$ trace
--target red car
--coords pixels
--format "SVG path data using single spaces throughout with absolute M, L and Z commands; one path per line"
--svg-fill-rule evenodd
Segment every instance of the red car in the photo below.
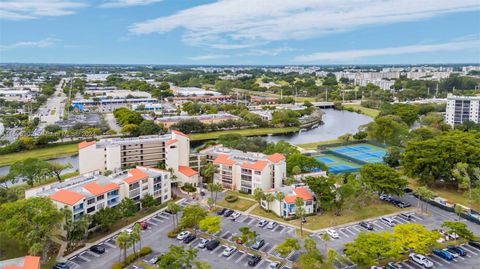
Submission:
M 144 221 L 139 221 L 141 222 L 136 222 L 141 225 L 142 230 L 144 230 L 148 228 L 148 223 Z

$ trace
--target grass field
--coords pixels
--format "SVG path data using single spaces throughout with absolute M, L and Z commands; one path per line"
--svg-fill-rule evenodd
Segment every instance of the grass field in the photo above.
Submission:
M 241 89 L 234 89 L 237 91 L 246 93 L 257 96 L 271 97 L 274 98 L 280 98 L 280 95 L 276 94 L 263 92 L 257 91 L 253 91 Z M 314 102 L 316 101 L 315 98 L 311 97 L 297 97 L 284 95 L 283 97 L 285 98 L 288 97 L 295 98 L 296 102 L 302 102 L 307 101 Z
M 238 211 L 245 211 L 256 203 L 255 201 L 248 200 L 240 198 L 236 201 L 231 203 L 224 200 L 221 200 L 217 201 L 217 205 L 223 207 L 229 208 Z
M 384 203 L 375 203 L 364 207 L 355 209 L 348 211 L 343 211 L 341 216 L 336 216 L 331 212 L 319 215 L 310 216 L 306 217 L 307 223 L 304 224 L 304 228 L 315 230 L 362 220 L 365 219 L 373 218 L 388 214 L 392 214 L 403 210 L 392 205 Z M 299 220 L 284 220 L 272 213 L 267 212 L 258 207 L 251 211 L 251 214 L 290 224 L 300 226 Z
M 36 149 L 20 152 L 3 155 L 0 155 L 0 166 L 10 165 L 15 162 L 21 160 L 28 158 L 34 158 L 45 159 L 43 160 L 59 157 L 73 155 L 78 153 L 78 147 L 76 142 L 75 144 L 71 144 L 57 145 L 44 148 Z
M 215 139 L 222 135 L 235 133 L 239 134 L 243 136 L 255 136 L 273 134 L 282 134 L 287 133 L 296 132 L 300 129 L 296 127 L 287 127 L 283 128 L 258 128 L 248 129 L 236 130 L 220 131 L 205 133 L 192 134 L 188 135 L 191 141 L 197 141 Z
M 318 146 L 322 145 L 326 145 L 338 143 L 342 142 L 341 140 L 337 139 L 332 139 L 334 140 L 330 140 L 315 142 L 300 144 L 295 145 L 304 149 L 314 149 L 316 150 Z
M 361 105 L 357 104 L 342 104 L 343 106 L 348 108 L 349 107 L 354 108 L 352 109 L 358 110 L 363 114 L 373 118 L 375 118 L 380 112 L 379 110 L 363 107 Z

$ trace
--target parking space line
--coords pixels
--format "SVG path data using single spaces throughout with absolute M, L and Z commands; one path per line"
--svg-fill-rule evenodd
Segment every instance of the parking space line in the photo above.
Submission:
M 419 220 L 423 220 L 424 219 L 420 217 L 415 214 L 412 214 L 411 217 L 415 219 L 421 221 Z
M 384 227 L 376 223 L 379 221 L 375 221 L 371 223 L 373 224 L 372 225 L 376 226 L 378 228 L 384 230 L 382 229 L 386 229 Z
M 266 253 L 271 254 L 271 252 L 278 246 L 276 245 L 275 245 Z
M 243 259 L 243 258 L 245 255 L 245 253 L 244 253 L 234 262 L 237 263 L 242 259 Z
M 257 220 L 254 218 L 252 218 L 250 222 L 247 224 L 250 225 Z
M 234 256 L 235 256 L 236 253 L 244 253 L 242 252 L 237 250 L 237 251 L 228 257 L 227 256 L 227 260 L 229 260 Z
M 84 254 L 82 253 L 78 255 L 75 257 L 82 259 L 80 260 L 84 260 L 86 262 L 90 262 L 90 260 L 80 255 Z
M 446 262 L 451 263 L 447 261 L 435 256 L 431 255 L 427 257 L 432 261 L 432 262 L 437 264 L 441 266 L 443 265 L 442 263 L 437 260 L 439 259 Z
M 407 267 L 411 269 L 416 269 L 416 268 L 411 266 L 408 264 L 404 262 L 400 264 L 407 266 L 405 267 Z
M 159 225 L 151 220 L 148 220 L 147 223 L 150 225 L 157 226 Z
M 266 261 L 262 259 L 254 268 L 255 269 L 259 268 L 261 264 L 262 264 Z
M 88 254 L 92 255 L 96 257 L 100 257 L 101 255 L 98 254 L 91 251 L 88 251 Z M 106 250 L 105 251 L 106 253 Z
M 351 226 L 348 227 L 346 227 L 345 230 L 352 234 L 354 236 L 358 235 L 355 233 L 356 232 L 349 229 L 353 227 Z
M 106 242 L 101 243 L 104 244 L 112 248 L 116 248 L 116 245 L 111 244 Z
M 352 226 L 350 227 L 352 228 L 358 232 L 362 232 L 361 231 L 359 228 L 357 228 L 357 225 Z M 359 227 L 361 226 L 358 226 Z
M 387 229 L 392 228 L 386 224 L 385 224 L 380 221 L 379 220 L 377 226 L 381 227 L 383 229 Z
M 403 223 L 408 223 L 408 221 L 398 216 L 396 216 L 392 218 L 393 220 L 397 222 L 402 224 Z
M 349 237 L 349 235 L 345 234 L 347 233 L 342 232 L 341 228 L 340 230 L 337 231 L 339 232 L 347 237 Z
M 462 246 L 462 248 L 463 248 L 469 252 L 477 256 L 479 255 L 475 252 L 473 250 L 472 252 L 472 247 L 469 246 L 465 244 L 465 245 Z

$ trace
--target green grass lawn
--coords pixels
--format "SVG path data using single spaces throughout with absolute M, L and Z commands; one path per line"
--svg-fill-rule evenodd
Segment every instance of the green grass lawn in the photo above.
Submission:
M 239 191 L 234 191 L 230 190 L 226 192 L 226 195 L 233 195 L 246 198 L 253 199 L 254 199 L 254 196 L 252 195 L 247 194 L 238 192 Z
M 11 238 L 4 234 L 5 233 L 0 233 L 0 260 L 4 260 L 21 257 L 26 255 L 28 251 L 27 249 L 22 248 L 14 238 Z
M 304 228 L 315 230 L 348 223 L 381 216 L 384 215 L 402 211 L 403 210 L 386 203 L 375 203 L 365 207 L 354 209 L 350 211 L 343 211 L 341 216 L 336 216 L 332 213 L 325 213 L 321 215 L 307 216 L 307 223 L 304 224 Z M 266 218 L 272 219 L 279 222 L 287 223 L 293 225 L 300 226 L 299 220 L 284 220 L 272 213 L 267 212 L 258 207 L 251 211 L 251 214 Z
M 370 117 L 375 118 L 380 112 L 379 110 L 363 107 L 361 105 L 357 104 L 341 104 L 345 107 L 350 107 L 355 109 L 356 110 L 360 110 L 362 114 L 366 115 Z
M 204 133 L 192 134 L 188 135 L 191 141 L 197 141 L 215 139 L 222 135 L 235 133 L 239 134 L 243 136 L 255 136 L 273 134 L 280 134 L 287 133 L 296 132 L 300 129 L 296 127 L 286 127 L 284 128 L 257 128 L 237 130 L 220 131 Z
M 77 143 L 73 144 L 69 144 L 57 145 L 44 148 L 36 149 L 14 153 L 4 155 L 0 155 L 0 166 L 10 165 L 17 161 L 29 158 L 49 159 L 59 157 L 73 155 L 78 153 L 78 147 Z
M 337 139 L 332 139 L 334 140 L 330 140 L 315 142 L 300 144 L 295 145 L 297 146 L 306 149 L 312 149 L 316 150 L 320 145 L 326 145 L 338 143 L 342 142 L 341 140 Z
M 240 198 L 236 201 L 231 203 L 224 200 L 217 201 L 217 205 L 223 207 L 229 208 L 238 211 L 245 211 L 256 203 L 255 201 L 248 200 Z
M 262 96 L 276 98 L 280 98 L 280 95 L 276 94 L 258 91 L 254 91 L 241 89 L 235 89 L 238 91 L 243 92 L 256 96 Z M 283 96 L 284 98 L 289 97 L 293 98 L 297 101 L 295 102 L 302 102 L 307 101 L 314 102 L 316 101 L 314 97 L 298 97 L 285 95 Z

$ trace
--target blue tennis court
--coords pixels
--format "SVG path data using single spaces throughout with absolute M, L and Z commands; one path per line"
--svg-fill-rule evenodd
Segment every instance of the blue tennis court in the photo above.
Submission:
M 359 171 L 360 165 L 331 154 L 322 154 L 318 156 L 314 156 L 316 157 L 314 158 L 323 163 L 328 167 L 328 171 L 331 173 L 335 174 L 342 173 L 355 172 Z
M 317 157 L 319 158 L 315 158 L 318 160 L 324 163 L 324 164 L 335 163 L 335 160 L 329 159 L 331 158 L 323 157 Z
M 364 163 L 383 163 L 383 158 L 386 154 L 385 148 L 383 148 L 368 144 L 356 144 L 358 145 L 353 145 L 331 148 L 330 151 L 335 153 L 341 156 L 342 155 L 349 158 L 352 158 Z

